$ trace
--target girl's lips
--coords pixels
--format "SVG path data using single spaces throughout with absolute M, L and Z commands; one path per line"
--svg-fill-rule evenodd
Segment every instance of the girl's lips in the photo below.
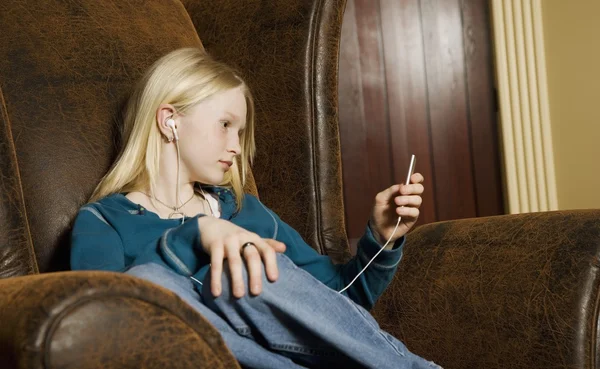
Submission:
M 221 163 L 225 166 L 226 166 L 226 169 L 228 169 L 232 166 L 233 162 L 229 161 L 218 161 Z

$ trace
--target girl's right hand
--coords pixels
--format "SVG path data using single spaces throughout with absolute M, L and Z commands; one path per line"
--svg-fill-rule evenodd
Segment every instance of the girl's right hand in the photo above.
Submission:
M 276 252 L 285 252 L 286 245 L 273 239 L 264 239 L 252 232 L 246 230 L 226 220 L 207 216 L 198 218 L 198 222 L 201 238 L 202 247 L 211 257 L 211 292 L 216 297 L 221 294 L 221 276 L 223 272 L 223 260 L 227 258 L 231 273 L 233 292 L 234 297 L 240 298 L 246 293 L 242 273 L 242 257 L 246 261 L 249 278 L 250 292 L 256 296 L 262 292 L 262 263 L 264 263 L 268 280 L 272 282 L 276 281 L 278 277 L 278 269 L 276 261 Z M 242 246 L 249 242 L 253 244 L 242 249 Z

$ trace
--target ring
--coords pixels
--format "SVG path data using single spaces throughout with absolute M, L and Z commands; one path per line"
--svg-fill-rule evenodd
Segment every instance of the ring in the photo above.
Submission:
M 252 242 L 247 242 L 243 244 L 240 250 L 241 253 L 243 253 L 244 249 L 249 246 L 253 246 L 256 247 L 256 245 Z

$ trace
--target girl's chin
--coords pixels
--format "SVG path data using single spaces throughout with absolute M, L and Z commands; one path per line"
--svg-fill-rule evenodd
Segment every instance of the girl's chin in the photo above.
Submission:
M 198 183 L 203 185 L 216 186 L 220 185 L 223 181 L 225 177 L 223 176 L 216 176 L 212 178 L 208 178 L 204 177 L 201 179 L 196 179 L 194 182 Z

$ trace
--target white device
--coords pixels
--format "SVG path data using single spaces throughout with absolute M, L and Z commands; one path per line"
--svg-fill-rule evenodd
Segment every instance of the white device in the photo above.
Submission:
M 399 225 L 401 221 L 401 217 L 399 215 L 397 223 L 391 236 L 383 246 L 373 257 L 367 264 L 348 285 L 338 292 L 339 293 L 343 292 L 350 287 L 367 268 L 371 263 L 385 248 L 389 243 L 396 232 Z M 406 180 L 404 184 L 410 184 L 410 179 L 414 171 L 416 164 L 416 155 L 412 154 L 407 175 Z
M 406 181 L 405 180 L 404 184 L 410 184 L 410 179 L 413 173 L 414 173 L 414 169 L 416 165 L 416 157 L 413 153 L 413 155 L 411 155 L 411 159 L 407 176 Z
M 174 135 L 174 140 L 177 141 L 179 140 L 178 133 L 175 125 L 175 121 L 171 118 L 170 118 L 166 121 L 166 125 L 171 128 L 172 131 Z

